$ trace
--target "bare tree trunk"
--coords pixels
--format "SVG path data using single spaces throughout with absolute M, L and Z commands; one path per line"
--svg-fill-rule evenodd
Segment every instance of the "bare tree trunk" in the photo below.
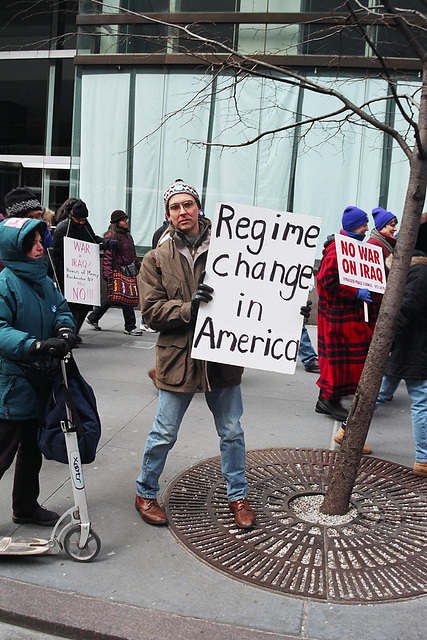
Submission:
M 389 274 L 386 288 L 372 340 L 363 371 L 352 404 L 341 448 L 337 455 L 332 476 L 321 511 L 330 515 L 343 515 L 348 511 L 351 494 L 357 475 L 362 452 L 374 410 L 384 370 L 392 344 L 394 328 L 398 315 L 412 255 L 418 231 L 426 193 L 427 173 L 427 160 L 425 152 L 427 148 L 427 86 L 426 63 L 423 67 L 423 82 L 418 126 L 419 125 L 421 148 L 415 147 L 411 160 L 409 181 L 402 220 L 393 259 L 393 264 Z

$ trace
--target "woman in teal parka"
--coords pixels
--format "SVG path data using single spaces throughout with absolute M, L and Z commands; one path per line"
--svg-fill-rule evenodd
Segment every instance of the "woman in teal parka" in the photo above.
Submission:
M 42 398 L 26 377 L 22 366 L 37 363 L 41 372 L 52 359 L 62 357 L 75 346 L 74 321 L 65 299 L 47 276 L 48 265 L 43 259 L 43 248 L 41 241 L 44 236 L 46 223 L 35 219 L 19 218 L 7 218 L 0 223 L 0 256 L 6 267 L 0 272 L 0 478 L 11 465 L 16 455 L 16 462 L 12 497 L 13 521 L 18 524 L 31 523 L 47 526 L 53 525 L 59 517 L 57 513 L 49 511 L 38 504 L 39 488 L 39 476 L 42 460 L 37 444 L 37 429 L 42 406 Z

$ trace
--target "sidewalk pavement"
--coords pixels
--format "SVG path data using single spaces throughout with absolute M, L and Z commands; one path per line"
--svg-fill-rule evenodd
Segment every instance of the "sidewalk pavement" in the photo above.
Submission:
M 0 558 L 0 640 L 23 638 L 39 640 L 56 637 L 140 640 L 235 640 L 283 640 L 287 639 L 338 640 L 351 636 L 352 640 L 420 640 L 425 637 L 425 597 L 391 603 L 355 605 L 337 604 L 281 595 L 234 579 L 202 563 L 174 538 L 167 527 L 154 527 L 144 523 L 134 508 L 135 481 L 140 469 L 142 450 L 156 410 L 157 392 L 146 372 L 154 364 L 156 333 L 135 337 L 124 335 L 120 310 L 110 310 L 101 321 L 102 332 L 94 332 L 86 323 L 82 331 L 83 344 L 74 354 L 82 373 L 95 390 L 103 428 L 99 451 L 93 464 L 84 466 L 87 498 L 92 525 L 102 542 L 101 554 L 90 563 L 73 562 L 66 554 Z M 313 412 L 317 396 L 316 375 L 305 372 L 299 361 L 294 377 L 246 369 L 242 386 L 244 406 L 243 424 L 247 449 L 291 447 L 334 448 L 333 437 L 339 425 L 330 418 Z M 195 397 L 184 419 L 177 444 L 170 453 L 161 480 L 161 493 L 176 475 L 200 461 L 218 455 L 218 439 L 203 395 Z M 409 400 L 403 383 L 392 400 L 376 412 L 367 441 L 377 456 L 412 468 L 414 459 Z M 45 460 L 41 474 L 41 502 L 61 514 L 73 504 L 67 465 Z M 18 526 L 11 522 L 11 491 L 13 470 L 9 470 L 0 483 L 0 536 L 49 537 L 50 529 L 30 525 Z M 309 326 L 312 342 L 316 344 L 315 327 Z M 15 633 L 10 633 L 10 625 L 17 625 Z

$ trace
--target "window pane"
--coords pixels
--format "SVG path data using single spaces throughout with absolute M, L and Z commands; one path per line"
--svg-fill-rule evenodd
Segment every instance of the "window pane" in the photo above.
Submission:
M 169 0 L 121 0 L 121 7 L 125 9 L 135 12 L 142 13 L 152 13 L 169 12 Z
M 52 155 L 71 155 L 71 150 L 72 117 L 73 113 L 74 79 L 75 66 L 72 59 L 56 61 L 56 75 L 53 116 L 52 147 L 51 151 Z
M 315 55 L 350 55 L 363 56 L 365 52 L 365 43 L 363 39 L 356 30 L 338 26 L 324 25 L 322 28 L 317 25 L 302 25 L 300 32 L 301 41 L 300 44 L 300 53 Z
M 203 3 L 199 0 L 181 0 L 181 12 L 221 12 L 236 11 L 236 0 L 203 0 Z
M 49 203 L 48 207 L 55 211 L 59 208 L 59 207 L 69 196 L 69 177 L 70 173 L 69 170 L 55 170 L 51 169 L 46 171 L 49 182 L 49 194 L 44 194 L 45 200 Z
M 41 0 L 37 2 L 30 0 L 3 0 L 1 9 L 2 25 L 7 25 L 0 30 L 0 50 L 19 50 L 23 47 L 33 49 L 65 48 L 70 49 L 75 48 L 76 36 L 76 18 L 78 2 L 73 0 Z M 65 38 L 61 38 L 64 34 L 68 34 Z
M 46 109 L 49 61 L 19 60 L 10 60 L 8 61 L 0 61 L 0 76 L 2 80 L 2 88 L 0 104 L 0 154 L 30 154 L 43 155 L 44 151 L 46 116 Z
M 344 0 L 323 0 L 320 2 L 317 0 L 302 0 L 301 5 L 301 12 L 326 12 L 333 11 L 339 13 L 347 13 L 348 9 Z M 359 8 L 356 2 L 349 2 L 353 9 Z
M 225 44 L 229 47 L 234 48 L 234 44 L 235 25 L 231 23 L 226 24 L 197 24 L 191 25 L 191 30 L 196 34 L 211 40 L 215 40 L 221 43 Z M 221 47 L 214 44 L 193 40 L 189 36 L 183 35 L 179 35 L 178 40 L 178 51 L 188 51 L 195 52 L 199 51 L 207 53 L 217 51 L 221 51 Z
M 374 34 L 376 35 L 370 36 L 375 40 L 376 37 L 376 44 L 381 55 L 391 57 L 415 57 L 415 53 L 408 43 L 406 39 L 398 29 L 382 26 L 374 27 Z M 416 37 L 418 42 L 425 48 L 427 47 L 427 37 L 423 31 L 414 29 L 413 33 Z
M 163 51 L 166 46 L 165 37 L 167 33 L 167 27 L 162 25 L 140 24 L 121 27 L 117 37 L 117 41 L 118 45 L 117 50 L 118 53 L 155 53 Z

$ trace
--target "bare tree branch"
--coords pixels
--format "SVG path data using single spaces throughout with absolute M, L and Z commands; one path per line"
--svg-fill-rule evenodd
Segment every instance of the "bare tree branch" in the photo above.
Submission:
M 272 82 L 287 83 L 306 90 L 336 98 L 343 104 L 343 108 L 332 113 L 334 114 L 348 111 L 353 113 L 373 127 L 378 129 L 391 136 L 402 149 L 406 156 L 411 160 L 412 150 L 397 130 L 383 122 L 353 102 L 341 92 L 331 87 L 309 79 L 290 68 L 278 66 L 258 58 L 240 53 L 223 42 L 201 35 L 194 31 L 196 24 L 190 25 L 173 24 L 168 21 L 122 8 L 123 13 L 142 17 L 152 23 L 162 25 L 187 36 L 192 40 L 211 46 L 213 50 L 228 53 L 226 61 L 220 59 L 215 64 L 200 52 L 191 52 L 193 56 L 196 55 L 201 62 L 210 67 L 214 66 L 220 70 L 234 69 L 237 73 L 265 78 Z M 209 143 L 216 146 L 232 147 L 249 145 L 266 136 L 285 131 L 293 127 L 301 126 L 302 122 L 296 122 L 291 125 L 287 125 L 265 132 L 239 145 L 223 143 Z M 398 104 L 403 116 L 412 127 L 416 139 L 418 135 L 416 122 L 407 115 L 394 92 L 394 97 Z M 389 74 L 386 79 L 390 87 L 393 86 Z M 307 124 L 312 123 L 314 118 L 306 118 Z M 193 141 L 193 144 L 208 144 L 201 141 Z M 322 120 L 326 120 L 327 116 L 321 116 Z M 417 147 L 421 150 L 419 143 Z M 96 4 L 100 0 L 95 0 Z
M 426 58 L 426 51 L 421 45 L 419 41 L 415 36 L 413 30 L 409 28 L 407 22 L 403 19 L 402 15 L 406 11 L 403 9 L 396 10 L 390 0 L 382 0 L 382 3 L 387 10 L 393 17 L 401 32 L 404 36 L 414 52 L 419 59 L 424 62 Z M 426 16 L 421 14 L 424 20 L 426 20 Z
M 411 118 L 408 115 L 403 108 L 403 106 L 397 96 L 394 82 L 392 80 L 385 61 L 383 57 L 368 35 L 366 31 L 362 26 L 355 12 L 351 7 L 350 2 L 346 1 L 346 5 L 357 26 L 360 33 L 379 61 L 383 70 L 384 77 L 395 100 L 397 106 L 404 119 L 408 122 L 413 129 L 416 141 L 421 153 L 425 153 L 421 148 L 419 132 L 417 123 Z

